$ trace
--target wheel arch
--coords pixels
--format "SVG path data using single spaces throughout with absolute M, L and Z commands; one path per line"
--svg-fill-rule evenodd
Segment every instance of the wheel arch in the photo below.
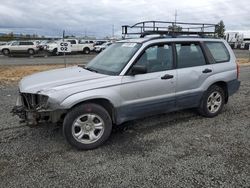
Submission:
M 216 85 L 220 87 L 224 90 L 225 96 L 225 103 L 229 102 L 228 101 L 228 89 L 227 82 L 223 81 L 218 81 L 214 83 L 209 86 L 208 88 L 212 86 L 212 85 Z
M 10 52 L 10 49 L 6 48 L 4 48 L 0 51 L 4 52 L 2 51 L 7 50 Z
M 90 50 L 91 49 L 87 46 L 83 47 L 83 50 L 87 50 L 86 49 Z
M 96 98 L 92 99 L 88 99 L 77 103 L 73 105 L 70 109 L 72 109 L 76 107 L 77 106 L 82 105 L 80 104 L 92 103 L 102 106 L 109 114 L 111 118 L 112 122 L 112 123 L 116 123 L 116 113 L 114 105 L 111 102 L 111 101 L 105 98 Z

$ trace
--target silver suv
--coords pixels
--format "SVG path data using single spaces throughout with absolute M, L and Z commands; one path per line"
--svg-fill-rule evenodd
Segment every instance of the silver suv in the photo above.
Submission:
M 0 47 L 0 51 L 6 56 L 11 54 L 12 53 L 26 53 L 30 55 L 34 55 L 39 49 L 35 42 L 29 41 L 15 41 L 13 42 L 12 42 Z
M 219 114 L 231 95 L 239 89 L 240 84 L 238 80 L 239 72 L 235 56 L 227 42 L 221 39 L 196 37 L 170 37 L 160 36 L 154 37 L 122 40 L 113 44 L 97 56 L 84 67 L 78 66 L 42 72 L 23 78 L 19 84 L 19 95 L 13 113 L 18 115 L 27 125 L 33 125 L 42 122 L 63 122 L 63 131 L 66 138 L 69 143 L 79 149 L 92 149 L 98 147 L 108 139 L 113 126 L 119 125 L 127 121 L 167 112 L 190 108 L 196 108 L 201 115 L 207 117 L 213 117 Z

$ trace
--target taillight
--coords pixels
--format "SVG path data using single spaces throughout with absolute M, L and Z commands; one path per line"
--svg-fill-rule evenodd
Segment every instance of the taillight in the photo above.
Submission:
M 237 63 L 236 62 L 237 66 L 237 80 L 239 77 L 239 72 L 240 72 L 239 68 L 239 64 Z

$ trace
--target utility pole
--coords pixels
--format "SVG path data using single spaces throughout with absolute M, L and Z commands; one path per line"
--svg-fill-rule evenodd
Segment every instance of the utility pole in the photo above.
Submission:
M 177 10 L 175 10 L 175 15 L 174 13 L 175 19 L 174 21 L 175 23 L 176 26 L 177 18 Z
M 87 37 L 87 30 L 86 29 L 84 30 L 85 36 L 84 38 L 86 39 Z
M 64 58 L 64 63 L 66 69 L 67 64 L 66 66 L 66 61 L 65 50 L 63 54 Z M 63 41 L 64 43 L 65 34 L 65 30 L 63 30 Z M 58 48 L 59 48 L 59 47 L 58 46 Z
M 112 24 L 112 36 L 114 39 L 114 24 Z

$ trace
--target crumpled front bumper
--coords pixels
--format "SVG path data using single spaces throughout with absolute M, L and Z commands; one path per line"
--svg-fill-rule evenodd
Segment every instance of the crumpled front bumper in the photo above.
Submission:
M 36 125 L 40 123 L 49 122 L 55 122 L 59 119 L 62 112 L 54 111 L 50 109 L 45 107 L 46 106 L 43 102 L 43 104 L 39 104 L 39 103 L 35 105 L 30 101 L 28 100 L 32 100 L 33 101 L 35 99 L 31 98 L 27 99 L 24 95 L 26 95 L 20 93 L 18 97 L 17 98 L 16 104 L 11 111 L 12 115 L 17 115 L 20 119 L 20 123 L 25 124 L 29 126 Z M 34 95 L 35 98 L 35 94 L 28 94 L 30 95 Z

